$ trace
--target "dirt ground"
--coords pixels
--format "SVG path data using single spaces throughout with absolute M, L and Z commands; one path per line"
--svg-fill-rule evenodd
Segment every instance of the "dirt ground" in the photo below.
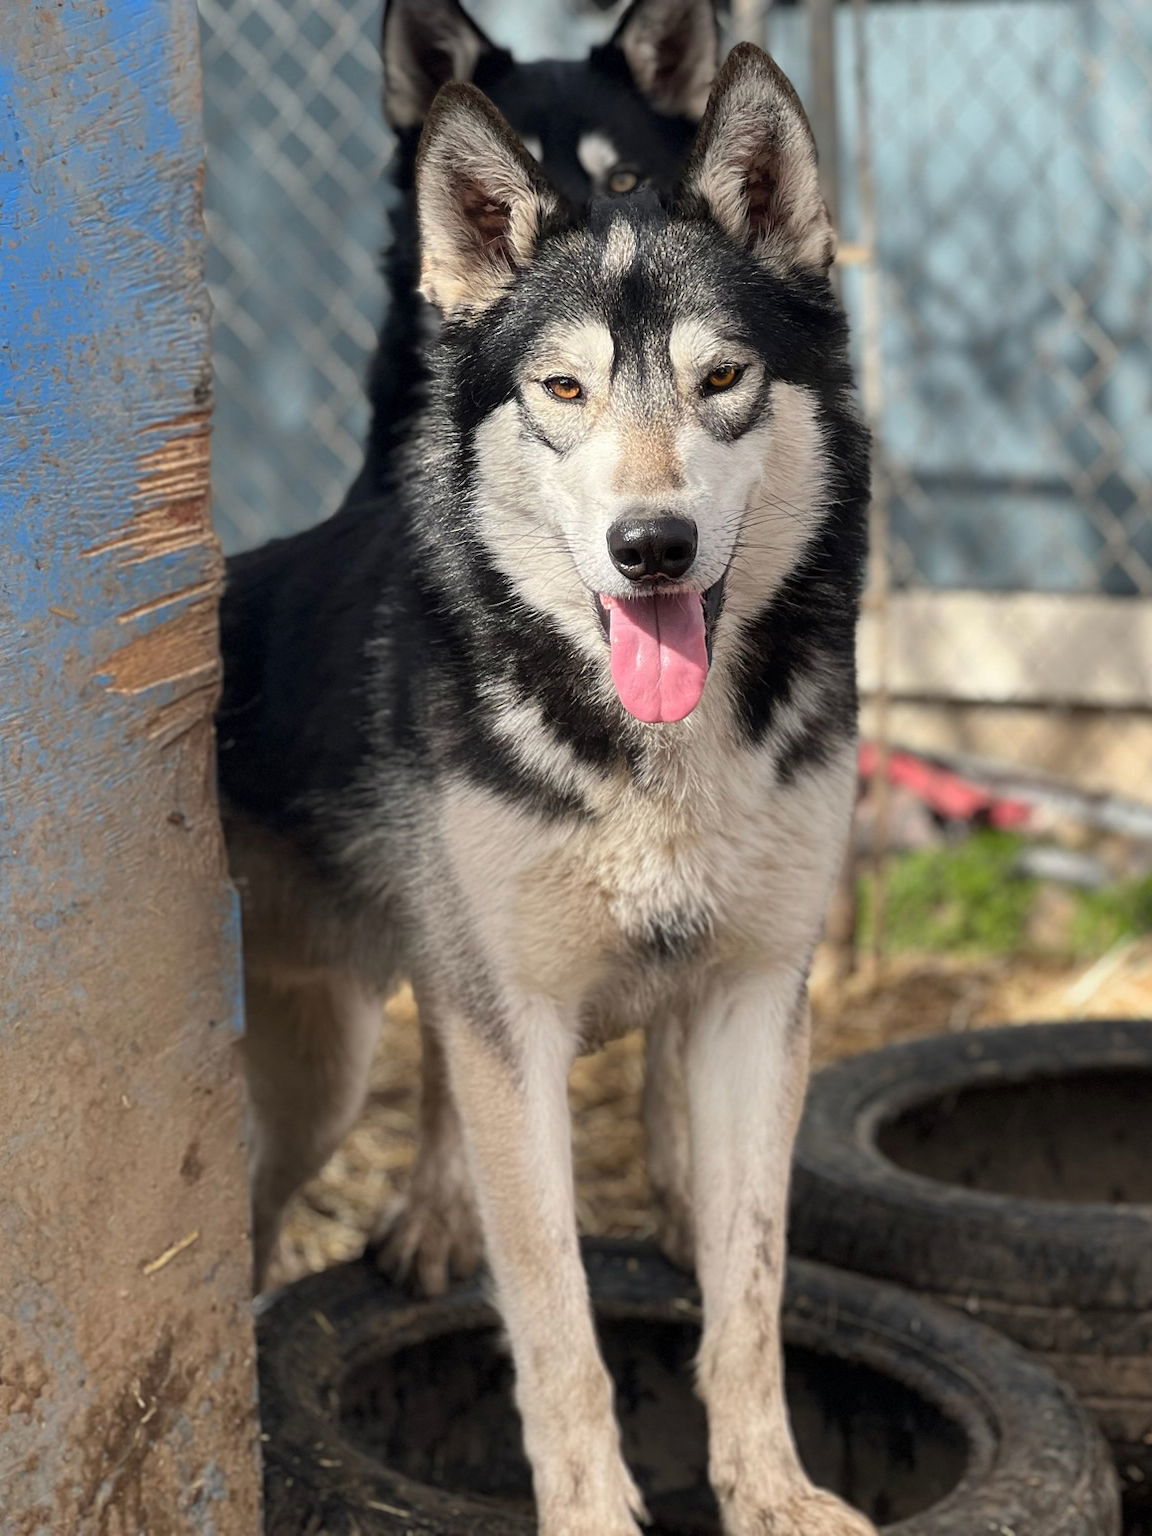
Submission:
M 1102 1017 L 1152 1017 L 1152 939 L 1118 946 L 1091 965 L 1023 958 L 989 961 L 907 957 L 842 981 L 832 981 L 825 957 L 818 957 L 813 986 L 816 1063 L 935 1032 L 975 1030 L 994 1023 Z M 404 1190 L 415 1144 L 419 1051 L 417 1022 L 411 998 L 401 993 L 388 1009 L 365 1114 L 335 1156 L 295 1202 L 286 1225 L 277 1280 L 287 1280 L 355 1255 L 379 1213 Z M 652 1227 L 639 1108 L 642 1073 L 642 1042 L 633 1035 L 575 1064 L 571 1086 L 579 1216 L 584 1231 L 617 1236 L 648 1236 Z

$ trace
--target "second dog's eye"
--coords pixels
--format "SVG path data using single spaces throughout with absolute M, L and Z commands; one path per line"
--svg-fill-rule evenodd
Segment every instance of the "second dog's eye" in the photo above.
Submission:
M 621 168 L 612 172 L 608 179 L 608 188 L 613 194 L 623 195 L 635 190 L 639 183 L 639 177 L 636 172 Z
M 583 395 L 583 389 L 581 385 L 576 379 L 566 376 L 556 376 L 543 380 L 543 387 L 557 399 L 568 402 L 578 401 Z
M 722 392 L 731 388 L 743 376 L 744 368 L 735 364 L 723 364 L 710 372 L 704 381 L 703 388 L 703 393 L 711 393 Z

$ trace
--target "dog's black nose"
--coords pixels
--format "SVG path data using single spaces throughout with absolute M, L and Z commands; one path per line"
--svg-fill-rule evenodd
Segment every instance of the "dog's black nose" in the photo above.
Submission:
M 684 576 L 694 562 L 697 546 L 697 530 L 694 522 L 680 517 L 666 515 L 645 519 L 621 519 L 608 530 L 607 540 L 611 559 L 618 570 L 631 581 L 653 581 L 663 578 L 675 580 Z

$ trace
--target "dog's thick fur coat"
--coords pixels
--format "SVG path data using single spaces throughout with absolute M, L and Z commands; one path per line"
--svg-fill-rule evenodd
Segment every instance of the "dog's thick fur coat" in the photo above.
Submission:
M 576 1237 L 565 1081 L 574 1054 L 637 1025 L 650 1031 L 652 1165 L 674 1245 L 694 1256 L 705 1303 L 699 1382 L 709 1413 L 712 1478 L 729 1536 L 864 1536 L 868 1523 L 809 1484 L 796 1459 L 783 1400 L 778 1323 L 789 1155 L 807 1073 L 806 973 L 844 847 L 855 779 L 854 630 L 865 549 L 867 442 L 853 401 L 845 325 L 827 278 L 834 242 L 817 184 L 812 137 L 793 91 L 764 53 L 745 45 L 722 67 L 675 206 L 651 192 L 596 203 L 577 221 L 501 117 L 471 85 L 446 85 L 429 116 L 416 173 L 424 290 L 444 318 L 402 473 L 385 498 L 356 500 L 325 525 L 234 561 L 223 615 L 227 670 L 220 757 L 234 867 L 244 893 L 257 1250 L 264 1263 L 287 1195 L 319 1164 L 358 1107 L 379 1001 L 402 974 L 411 978 L 431 1043 L 428 1154 L 392 1253 L 474 1260 L 471 1187 L 517 1370 L 517 1393 L 544 1536 L 636 1536 L 640 1500 L 620 1456 L 610 1383 L 598 1355 Z M 711 668 L 698 707 L 679 724 L 644 725 L 623 707 L 604 638 L 604 608 L 636 600 L 605 542 L 616 520 L 660 512 L 693 521 L 696 556 L 674 593 L 705 605 Z

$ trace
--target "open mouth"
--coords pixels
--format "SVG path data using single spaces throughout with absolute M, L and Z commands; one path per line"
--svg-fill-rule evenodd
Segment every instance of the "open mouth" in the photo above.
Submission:
M 714 629 L 723 604 L 725 581 L 724 576 L 704 592 L 679 589 L 626 598 L 594 594 L 597 611 L 610 646 L 612 676 L 621 703 L 634 717 L 649 723 L 670 723 L 684 719 L 700 702 L 711 661 Z

